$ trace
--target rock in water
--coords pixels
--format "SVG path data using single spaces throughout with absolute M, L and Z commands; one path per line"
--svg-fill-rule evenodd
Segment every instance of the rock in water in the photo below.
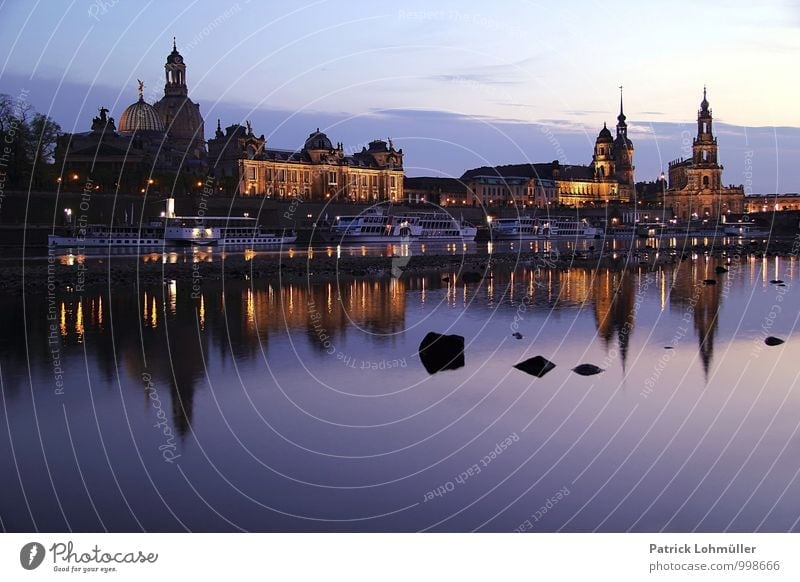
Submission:
M 464 283 L 479 283 L 482 279 L 481 274 L 476 272 L 466 272 L 461 275 L 461 281 Z
M 523 338 L 522 334 L 520 332 L 516 332 L 511 335 L 518 340 Z
M 517 364 L 513 367 L 517 369 L 540 378 L 557 366 L 542 356 L 535 356 Z
M 429 332 L 423 339 L 419 347 L 419 355 L 423 365 L 429 374 L 434 374 L 440 371 L 457 369 L 465 366 L 464 349 L 464 337 L 457 335 L 444 335 L 433 332 Z
M 727 268 L 721 266 L 717 266 L 715 269 L 715 272 L 719 274 L 725 273 L 729 271 L 728 270 Z
M 785 282 L 782 280 L 778 279 L 774 279 L 770 281 L 771 284 L 775 284 L 777 285 L 782 284 Z
M 580 375 L 584 376 L 588 376 L 598 374 L 604 371 L 603 369 L 595 365 L 591 364 L 581 364 L 572 369 L 572 371 Z
M 714 279 L 706 279 L 703 281 L 705 285 L 714 285 L 718 282 Z
M 773 336 L 768 336 L 764 341 L 766 345 L 771 346 L 776 346 L 785 343 L 785 341 L 784 340 Z

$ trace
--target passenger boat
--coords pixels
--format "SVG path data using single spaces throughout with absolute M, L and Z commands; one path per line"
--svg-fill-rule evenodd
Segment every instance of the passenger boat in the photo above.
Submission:
M 174 216 L 174 201 L 167 199 L 167 212 L 161 218 L 149 220 L 146 224 L 134 225 L 78 224 L 67 228 L 60 234 L 52 234 L 48 236 L 48 246 L 89 248 L 87 247 L 130 248 L 189 245 L 264 246 L 295 243 L 297 236 L 293 233 L 276 234 L 259 225 L 256 218 L 225 216 Z
M 751 222 L 736 222 L 734 223 L 728 223 L 725 225 L 724 232 L 727 236 L 733 236 L 742 238 L 757 237 L 767 237 L 771 235 L 771 231 Z
M 558 218 L 552 218 L 548 220 L 550 233 L 550 238 L 597 238 L 601 237 L 603 233 L 602 229 L 590 225 L 586 219 Z
M 401 217 L 411 225 L 421 227 L 418 237 L 421 242 L 436 241 L 474 241 L 477 234 L 477 227 L 463 220 L 457 221 L 451 214 L 444 212 L 433 212 L 429 213 L 416 213 L 406 214 Z
M 490 226 L 493 240 L 526 240 L 564 238 L 598 238 L 603 235 L 601 229 L 590 225 L 586 219 L 578 219 L 567 217 L 550 217 L 542 218 L 526 216 L 521 216 L 513 218 L 503 218 L 491 220 Z
M 371 208 L 359 215 L 337 216 L 327 233 L 322 234 L 329 242 L 342 243 L 363 243 L 453 241 L 474 241 L 478 228 L 463 220 L 459 221 L 446 212 L 408 213 L 387 216 L 381 208 Z
M 381 243 L 402 242 L 419 237 L 422 228 L 417 224 L 412 224 L 402 216 L 386 216 L 381 208 L 371 208 L 358 215 L 337 216 L 327 232 L 321 233 L 329 242 L 340 243 Z

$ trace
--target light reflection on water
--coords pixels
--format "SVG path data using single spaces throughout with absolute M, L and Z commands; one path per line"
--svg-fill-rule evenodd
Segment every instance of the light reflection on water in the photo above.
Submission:
M 796 260 L 748 257 L 740 265 L 701 256 L 657 269 L 496 269 L 482 285 L 460 285 L 455 271 L 429 276 L 280 285 L 261 281 L 204 282 L 198 294 L 191 279 L 166 281 L 163 286 L 55 296 L 52 320 L 47 296 L 26 296 L 24 321 L 19 298 L 4 297 L 3 369 L 2 486 L 0 509 L 4 527 L 11 530 L 184 530 L 512 530 L 529 521 L 532 530 L 794 530 L 800 513 L 796 371 L 800 350 L 790 338 L 800 305 L 795 289 Z M 429 377 L 415 355 L 421 338 L 431 330 L 466 336 L 466 367 Z M 540 353 L 558 366 L 541 380 L 512 369 L 513 364 Z M 586 361 L 606 370 L 586 379 L 569 370 Z M 766 348 L 762 340 L 766 333 L 790 340 L 782 347 Z M 535 514 L 557 491 L 570 491 L 544 514 Z M 63 373 L 63 394 L 56 394 L 56 366 Z M 161 427 L 153 394 L 166 414 Z M 475 464 L 482 470 L 457 480 Z M 787 288 L 768 283 L 783 278 Z M 716 275 L 720 263 L 731 271 Z
M 62 247 L 53 249 L 61 265 L 73 265 L 84 262 L 88 258 L 114 258 L 137 257 L 144 263 L 157 262 L 172 264 L 180 262 L 213 262 L 231 256 L 244 256 L 245 260 L 276 257 L 311 259 L 318 253 L 337 258 L 360 257 L 383 257 L 417 255 L 447 255 L 509 253 L 535 253 L 584 251 L 595 249 L 610 253 L 619 253 L 632 248 L 640 250 L 677 249 L 691 248 L 697 245 L 727 245 L 742 244 L 741 240 L 734 237 L 642 238 L 632 235 L 618 238 L 592 239 L 561 239 L 520 241 L 420 242 L 380 244 L 315 244 L 311 246 L 296 244 L 274 247 L 253 248 L 242 245 L 231 245 L 224 248 L 215 246 L 169 247 L 158 250 L 148 247 L 140 252 L 130 248 L 97 248 L 89 247 L 81 249 Z M 47 249 L 33 249 L 26 252 L 26 261 L 36 262 L 47 258 Z

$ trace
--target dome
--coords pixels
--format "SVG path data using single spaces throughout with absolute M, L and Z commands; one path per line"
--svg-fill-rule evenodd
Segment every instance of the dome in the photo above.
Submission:
M 612 135 L 610 131 L 607 127 L 605 123 L 603 128 L 598 135 L 597 142 L 610 142 L 614 141 Z
M 146 131 L 163 132 L 164 128 L 163 124 L 155 108 L 147 103 L 141 97 L 138 101 L 127 107 L 123 112 L 119 119 L 119 131 L 123 133 L 130 133 Z
M 368 151 L 373 152 L 377 151 L 382 152 L 389 151 L 388 145 L 386 141 L 378 139 L 370 142 L 369 145 Z
M 183 61 L 182 57 L 177 50 L 175 37 L 173 37 L 173 48 L 172 52 L 168 55 L 167 60 L 167 64 L 181 64 Z
M 320 132 L 318 127 L 317 130 L 309 135 L 305 143 L 304 148 L 308 150 L 333 150 L 333 145 L 325 133 Z
M 157 113 L 163 126 L 171 138 L 202 141 L 204 134 L 204 122 L 199 110 L 199 106 L 193 102 L 187 96 L 175 94 L 167 94 L 152 107 Z

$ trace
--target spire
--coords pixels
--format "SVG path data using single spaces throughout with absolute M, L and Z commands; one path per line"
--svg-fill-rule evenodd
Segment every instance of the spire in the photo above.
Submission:
M 703 94 L 703 99 L 701 103 L 701 112 L 705 113 L 706 112 L 707 112 L 709 107 L 709 103 L 707 99 L 707 90 L 706 85 L 704 85 Z
M 176 52 L 177 52 L 176 42 L 176 38 L 177 37 L 173 36 L 173 51 Z
M 618 118 L 617 118 L 620 124 L 624 125 L 625 124 L 626 116 L 624 115 L 623 108 L 623 93 L 622 95 L 623 86 L 621 85 L 619 86 L 620 92 L 620 112 Z

